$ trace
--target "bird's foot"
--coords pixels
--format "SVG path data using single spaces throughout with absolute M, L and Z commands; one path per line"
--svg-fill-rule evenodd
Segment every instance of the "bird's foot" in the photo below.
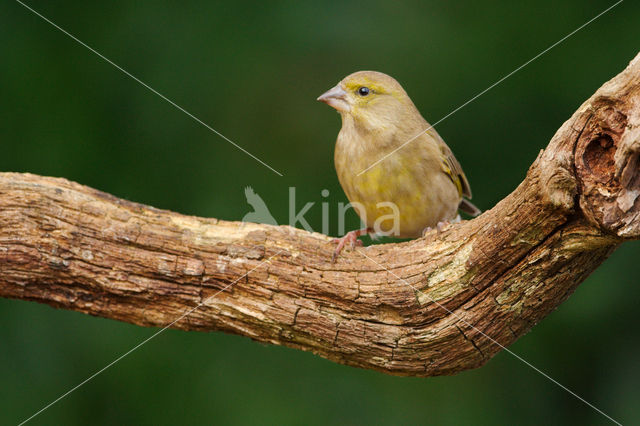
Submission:
M 461 218 L 459 214 L 454 219 L 446 221 L 439 221 L 436 225 L 435 229 L 437 230 L 438 234 L 442 233 L 445 229 L 449 225 L 461 222 Z M 434 229 L 434 228 L 430 227 L 426 227 L 423 231 L 422 235 L 423 237 L 428 233 Z
M 356 246 L 362 246 L 363 242 L 358 239 L 359 236 L 367 234 L 371 231 L 367 228 L 363 229 L 351 231 L 346 234 L 343 237 L 334 239 L 330 242 L 338 244 L 332 256 L 332 263 L 335 263 L 335 261 L 347 243 L 352 250 Z

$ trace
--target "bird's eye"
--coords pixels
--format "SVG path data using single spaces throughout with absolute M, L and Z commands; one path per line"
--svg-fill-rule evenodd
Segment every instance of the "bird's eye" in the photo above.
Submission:
M 370 93 L 370 89 L 367 87 L 366 87 L 363 86 L 358 89 L 358 94 L 361 96 L 366 96 Z

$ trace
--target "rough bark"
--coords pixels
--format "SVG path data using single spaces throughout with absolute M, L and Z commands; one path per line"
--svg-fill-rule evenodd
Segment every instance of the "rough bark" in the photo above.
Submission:
M 517 189 L 480 217 L 406 243 L 371 246 L 344 253 L 334 265 L 330 261 L 333 247 L 326 236 L 284 227 L 239 223 L 186 216 L 125 201 L 67 180 L 14 173 L 0 173 L 0 296 L 34 301 L 145 326 L 165 326 L 199 305 L 194 311 L 171 326 L 187 330 L 218 330 L 247 336 L 255 340 L 307 350 L 334 361 L 393 374 L 425 376 L 448 374 L 479 366 L 522 335 L 569 296 L 579 284 L 625 240 L 640 237 L 640 54 L 623 72 L 600 88 L 556 133 L 546 150 L 542 151 Z

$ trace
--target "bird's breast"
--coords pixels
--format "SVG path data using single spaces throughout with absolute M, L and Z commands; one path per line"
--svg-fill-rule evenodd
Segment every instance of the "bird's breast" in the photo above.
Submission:
M 440 220 L 449 220 L 455 217 L 460 199 L 454 184 L 441 170 L 440 161 L 435 151 L 423 141 L 413 141 L 390 155 L 394 148 L 392 144 L 380 144 L 374 139 L 360 137 L 352 132 L 341 131 L 337 140 L 334 159 L 339 180 L 350 202 L 360 207 L 359 215 L 368 227 L 380 227 L 383 232 L 387 232 L 397 224 L 398 237 L 416 237 L 421 235 L 424 228 L 435 226 Z M 394 216 L 398 216 L 395 224 Z M 381 145 L 387 145 L 385 150 Z

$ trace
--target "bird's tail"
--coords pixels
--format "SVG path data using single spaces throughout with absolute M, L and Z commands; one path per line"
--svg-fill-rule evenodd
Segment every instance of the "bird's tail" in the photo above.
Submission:
M 459 210 L 460 210 L 470 215 L 470 216 L 475 217 L 481 214 L 482 213 L 480 209 L 479 209 L 473 204 L 468 200 L 463 198 L 460 203 L 459 206 Z

